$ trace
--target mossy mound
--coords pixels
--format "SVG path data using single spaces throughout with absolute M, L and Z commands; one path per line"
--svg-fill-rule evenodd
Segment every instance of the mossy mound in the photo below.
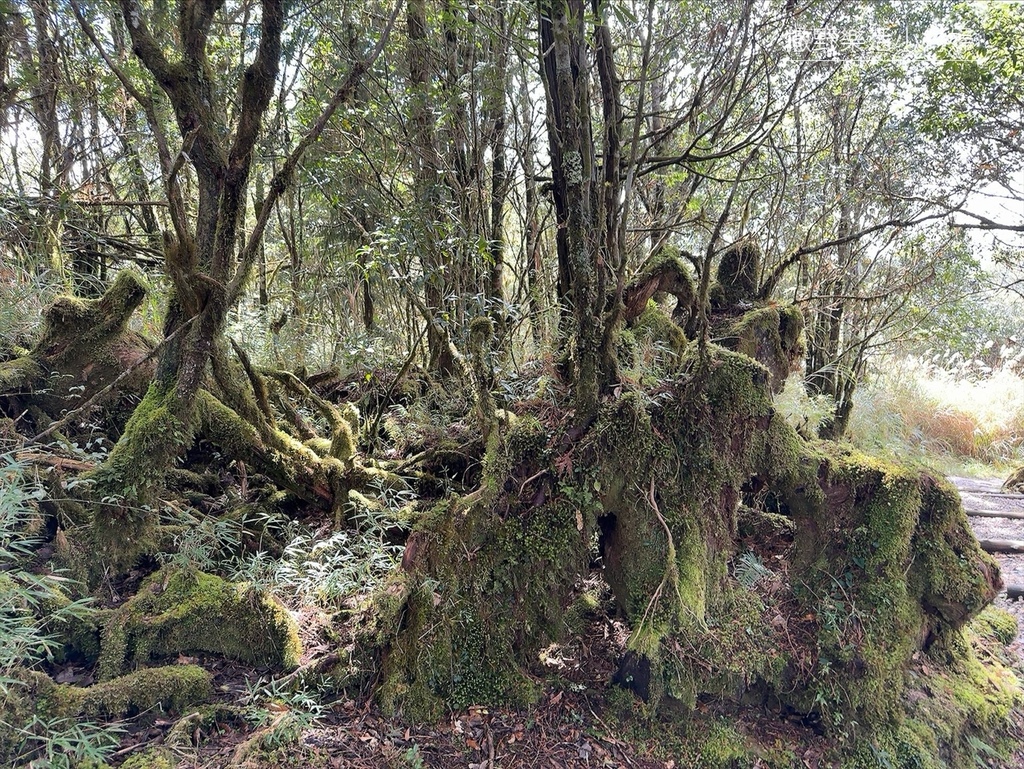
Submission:
M 1012 736 L 1011 722 L 1014 712 L 1024 706 L 1024 690 L 1018 677 L 1010 667 L 1012 653 L 1007 651 L 1002 631 L 1015 622 L 1011 616 L 990 608 L 956 634 L 946 648 L 919 657 L 907 670 L 903 712 L 898 719 L 880 726 L 852 747 L 841 766 L 857 769 L 888 767 L 895 769 L 973 769 L 979 766 L 1006 766 L 1020 745 Z
M 123 425 L 134 404 L 134 396 L 144 391 L 153 367 L 144 361 L 152 345 L 127 327 L 131 315 L 145 298 L 146 288 L 141 275 L 127 268 L 119 273 L 100 299 L 83 299 L 68 295 L 58 297 L 45 311 L 43 324 L 38 341 L 30 351 L 0 364 L 0 396 L 22 407 L 10 409 L 15 414 L 27 409 L 37 429 L 42 429 L 65 412 L 80 405 L 123 374 L 128 374 L 118 384 L 123 396 L 105 404 L 106 413 L 117 428 Z
M 796 305 L 782 306 L 770 305 L 747 312 L 737 320 L 730 323 L 719 341 L 724 346 L 748 356 L 762 363 L 769 370 L 771 388 L 774 393 L 781 392 L 790 373 L 799 369 L 805 352 L 804 319 L 801 311 Z
M 855 718 L 868 725 L 893 718 L 901 706 L 904 674 L 915 653 L 946 641 L 994 598 L 1000 585 L 997 566 L 981 550 L 971 532 L 954 488 L 924 473 L 875 460 L 860 454 L 819 444 L 816 460 L 800 478 L 779 493 L 783 507 L 797 524 L 790 566 L 795 593 L 804 609 L 814 614 L 816 630 L 816 662 L 805 695 L 813 695 L 802 707 L 814 707 L 836 719 Z
M 148 578 L 135 596 L 116 611 L 103 628 L 99 672 L 100 680 L 108 680 L 137 665 L 185 652 L 209 652 L 257 666 L 291 669 L 297 666 L 301 652 L 296 623 L 285 609 L 272 598 L 244 584 L 235 584 L 205 573 L 165 567 Z
M 364 630 L 368 641 L 387 647 L 379 696 L 386 708 L 401 708 L 414 717 L 435 718 L 448 707 L 461 707 L 478 702 L 521 704 L 534 698 L 534 688 L 524 673 L 540 647 L 565 634 L 565 611 L 576 576 L 587 567 L 594 515 L 558 491 L 559 480 L 544 470 L 555 461 L 557 451 L 549 445 L 549 435 L 536 420 L 525 418 L 492 433 L 486 463 L 487 484 L 478 495 L 441 502 L 416 528 L 408 540 L 402 571 L 375 599 L 376 624 Z M 402 627 L 396 638 L 383 635 L 397 625 Z
M 599 540 L 605 578 L 632 632 L 616 680 L 648 701 L 647 707 L 689 714 L 702 700 L 797 711 L 835 735 L 896 734 L 909 745 L 913 732 L 900 731 L 908 671 L 921 654 L 952 648 L 943 664 L 951 669 L 967 658 L 955 646 L 964 625 L 993 599 L 999 584 L 998 569 L 976 544 L 953 487 L 920 471 L 883 463 L 849 450 L 801 439 L 772 407 L 768 370 L 744 355 L 711 346 L 703 359 L 693 350 L 683 351 L 675 378 L 650 391 L 619 392 L 604 401 L 596 419 L 586 430 L 546 427 L 526 414 L 489 443 L 482 488 L 470 495 L 442 503 L 419 523 L 407 546 L 402 570 L 376 599 L 365 637 L 383 650 L 380 696 L 384 704 L 416 717 L 436 717 L 447 707 L 527 701 L 535 690 L 528 677 L 538 649 L 564 635 L 572 587 L 589 568 L 592 541 Z M 754 548 L 741 575 L 737 551 L 741 502 L 746 544 Z
M 15 671 L 14 679 L 0 691 L 0 762 L 13 766 L 21 758 L 27 741 L 45 739 L 32 731 L 48 723 L 65 723 L 69 721 L 103 719 L 113 721 L 145 712 L 181 712 L 191 706 L 209 699 L 213 694 L 210 675 L 200 667 L 192 665 L 176 665 L 142 670 L 85 688 L 55 683 L 50 677 L 38 672 L 23 670 Z
M 397 638 L 374 638 L 386 647 L 380 696 L 386 705 L 406 707 L 413 716 L 435 716 L 445 708 L 477 702 L 521 702 L 533 693 L 525 677 L 538 649 L 562 636 L 573 584 L 590 566 L 592 541 L 600 530 L 607 576 L 620 606 L 635 627 L 631 646 L 646 657 L 656 657 L 660 642 L 673 631 L 703 624 L 710 595 L 719 592 L 736 527 L 739 487 L 770 454 L 785 455 L 790 449 L 772 443 L 789 438 L 771 409 L 765 368 L 746 357 L 715 348 L 709 361 L 684 363 L 685 373 L 654 397 L 626 392 L 604 404 L 596 421 L 584 435 L 549 430 L 527 415 L 491 440 L 485 464 L 485 482 L 478 493 L 442 504 L 418 524 L 407 545 L 403 572 L 376 600 L 382 625 L 401 623 Z

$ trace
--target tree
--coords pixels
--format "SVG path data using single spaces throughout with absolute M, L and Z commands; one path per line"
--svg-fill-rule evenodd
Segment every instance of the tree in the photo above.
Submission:
M 776 300 L 789 292 L 809 308 L 816 377 L 845 356 L 855 360 L 934 286 L 914 271 L 926 241 L 891 237 L 928 214 L 898 182 L 907 169 L 885 152 L 913 147 L 886 91 L 899 75 L 781 54 L 799 16 L 819 25 L 846 18 L 839 3 L 745 2 L 730 4 L 539 0 L 535 8 L 421 0 L 400 2 L 372 50 L 344 9 L 317 7 L 328 34 L 314 42 L 302 26 L 287 45 L 284 0 L 181 0 L 175 5 L 121 0 L 117 24 L 72 2 L 80 29 L 145 121 L 153 149 L 136 153 L 121 189 L 159 169 L 166 211 L 163 263 L 169 285 L 162 337 L 150 344 L 127 327 L 146 287 L 124 269 L 99 300 L 61 297 L 50 304 L 40 340 L 0 361 L 0 404 L 21 428 L 38 415 L 37 446 L 136 374 L 141 397 L 110 456 L 90 476 L 92 509 L 48 500 L 47 524 L 89 521 L 88 552 L 109 577 L 155 551 L 156 506 L 176 489 L 229 485 L 268 516 L 313 518 L 334 543 L 369 528 L 389 550 L 405 548 L 379 589 L 333 597 L 345 638 L 286 682 L 334 674 L 351 650 L 358 659 L 338 687 L 361 677 L 383 706 L 423 718 L 475 704 L 526 703 L 535 697 L 538 652 L 578 633 L 587 578 L 604 579 L 628 633 L 615 681 L 656 708 L 694 716 L 704 698 L 738 710 L 749 700 L 803 714 L 847 745 L 896 745 L 923 766 L 961 740 L 959 732 L 923 746 L 916 729 L 898 732 L 908 669 L 934 648 L 943 652 L 914 672 L 938 689 L 966 654 L 960 631 L 997 593 L 1000 576 L 973 539 L 953 491 L 937 479 L 799 436 L 773 406 L 773 395 L 802 354 L 803 313 Z M 128 664 L 200 650 L 283 667 L 297 663 L 294 620 L 254 589 L 243 595 L 181 549 L 145 583 L 141 596 L 98 616 L 89 633 L 102 677 L 119 676 Z M 226 333 L 233 310 L 249 297 L 260 307 L 252 323 L 273 335 L 289 318 L 268 312 L 286 304 L 306 328 L 339 307 L 317 308 L 315 298 L 340 294 L 349 264 L 361 281 L 382 263 L 390 279 L 362 309 L 400 367 L 309 372 L 305 354 L 272 367 Z M 516 304 L 540 303 L 549 271 L 560 315 L 555 364 L 539 356 L 503 380 L 490 366 L 497 331 L 514 367 Z M 172 709 L 208 695 L 201 669 L 154 674 L 190 684 L 184 694 L 160 683 L 154 699 Z M 18 712 L 30 713 L 57 688 L 47 675 L 28 675 Z M 251 509 L 221 502 L 195 513 L 205 531 L 227 511 L 251 522 Z M 58 689 L 72 716 L 91 708 L 93 693 Z M 365 80 L 400 13 L 405 35 Z M 199 458 L 217 473 L 212 479 L 167 469 Z M 288 546 L 260 517 L 259 550 Z M 358 103 L 309 156 L 336 109 Z M 857 365 L 822 386 L 845 397 Z M 373 417 L 361 421 L 351 402 L 360 390 Z M 118 35 L 131 41 L 134 58 L 118 58 Z M 357 548 L 343 550 L 344 569 L 362 556 Z M 209 617 L 231 618 L 231 629 L 210 628 Z M 70 405 L 81 378 L 86 403 Z M 248 546 L 246 528 L 228 549 Z
M 164 325 L 165 340 L 151 385 L 103 467 L 95 473 L 96 493 L 116 499 L 127 498 L 127 504 L 104 506 L 94 520 L 97 539 L 115 561 L 133 558 L 153 522 L 143 503 L 149 500 L 176 456 L 191 444 L 199 423 L 202 390 L 209 366 L 230 407 L 212 406 L 204 411 L 206 422 L 242 417 L 254 424 L 256 453 L 274 464 L 274 458 L 259 446 L 264 441 L 288 455 L 287 445 L 250 394 L 239 387 L 237 365 L 230 362 L 223 333 L 228 311 L 238 300 L 252 273 L 261 239 L 277 198 L 284 192 L 305 149 L 316 140 L 333 113 L 352 96 L 356 85 L 384 44 L 390 24 L 367 59 L 357 61 L 322 112 L 272 180 L 267 198 L 259 204 L 260 215 L 242 248 L 237 251 L 246 191 L 259 131 L 273 95 L 281 61 L 284 8 L 282 0 L 263 0 L 260 4 L 259 37 L 253 58 L 233 86 L 217 77 L 210 55 L 211 26 L 224 0 L 181 0 L 176 29 L 171 30 L 163 13 L 150 14 L 135 0 L 122 0 L 121 13 L 135 53 L 169 100 L 184 147 L 173 160 L 158 122 L 150 121 L 160 152 L 173 232 L 165 234 L 165 271 L 172 284 Z M 345 494 L 335 487 L 344 468 L 324 468 L 310 452 L 292 457 L 309 492 L 344 504 Z M 194 170 L 197 193 L 194 218 L 190 218 L 178 177 L 187 158 Z M 152 113 L 152 104 L 120 70 L 116 70 L 126 89 Z M 167 55 L 167 47 L 181 51 L 177 58 Z M 344 429 L 335 418 L 334 429 Z M 237 104 L 228 96 L 237 92 Z
M 962 199 L 948 208 L 959 213 L 964 226 L 977 229 L 1022 232 L 1024 227 L 1013 210 L 1022 198 L 1019 177 L 1024 164 L 1024 60 L 1024 9 L 1017 3 L 991 3 L 980 6 L 958 2 L 948 20 L 948 28 L 954 39 L 936 50 L 937 63 L 926 75 L 926 99 L 919 109 L 922 130 L 945 149 L 951 143 L 966 150 L 968 154 L 962 172 L 961 190 L 964 198 L 974 189 L 996 201 L 1003 200 L 1007 217 L 978 209 L 978 203 Z

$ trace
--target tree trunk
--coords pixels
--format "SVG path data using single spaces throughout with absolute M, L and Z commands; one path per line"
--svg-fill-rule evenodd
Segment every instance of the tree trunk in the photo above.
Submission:
M 417 154 L 414 164 L 414 184 L 417 202 L 422 206 L 426 225 L 421 231 L 420 258 L 424 275 L 424 296 L 426 311 L 433 317 L 428 320 L 427 340 L 430 369 L 445 376 L 457 369 L 451 355 L 447 336 L 430 320 L 442 317 L 447 295 L 446 261 L 441 252 L 436 228 L 444 226 L 440 208 L 439 167 L 440 161 L 437 147 L 436 121 L 430 99 L 431 81 L 431 61 L 434 54 L 429 43 L 425 0 L 407 0 L 408 57 L 411 95 L 410 120 L 413 146 Z
M 599 215 L 600 198 L 596 193 L 596 164 L 591 126 L 588 47 L 585 42 L 586 8 L 581 0 L 567 2 L 541 2 L 540 37 L 544 82 L 547 95 L 547 120 L 553 177 L 553 193 L 556 209 L 559 297 L 564 302 L 563 317 L 571 317 L 571 326 L 562 337 L 571 362 L 577 416 L 583 423 L 595 415 L 604 378 L 601 369 L 604 298 L 601 290 L 605 285 L 602 275 L 605 265 L 601 252 L 604 246 L 605 223 Z
M 284 14 L 284 0 L 262 0 L 261 36 L 255 58 L 246 70 L 240 92 L 240 108 L 234 132 L 229 134 L 222 100 L 211 81 L 206 45 L 211 23 L 221 4 L 215 0 L 180 0 L 180 61 L 170 61 L 153 35 L 135 0 L 120 0 L 121 10 L 136 54 L 169 98 L 197 178 L 198 202 L 195 220 L 191 224 L 178 216 L 174 219 L 175 233 L 165 237 L 165 269 L 173 287 L 163 334 L 173 340 L 165 346 L 148 392 L 127 425 L 124 435 L 94 477 L 96 495 L 125 503 L 101 505 L 94 519 L 95 537 L 104 557 L 117 566 L 128 564 L 142 548 L 155 519 L 146 506 L 173 461 L 191 443 L 196 429 L 196 403 L 216 342 L 222 334 L 229 308 L 227 288 L 235 276 L 235 247 L 255 141 L 273 92 L 279 65 Z M 176 184 L 174 168 L 165 181 L 169 188 Z

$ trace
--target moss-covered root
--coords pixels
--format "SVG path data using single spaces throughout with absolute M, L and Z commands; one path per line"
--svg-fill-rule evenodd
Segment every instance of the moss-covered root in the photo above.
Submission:
M 535 698 L 537 691 L 523 671 L 536 661 L 536 652 L 565 633 L 566 611 L 576 579 L 587 569 L 593 513 L 559 495 L 548 473 L 553 461 L 547 431 L 534 419 L 522 418 L 492 435 L 487 456 L 484 486 L 472 495 L 441 503 L 419 522 L 407 542 L 402 568 L 375 598 L 362 629 L 362 645 L 380 650 L 382 662 L 378 698 L 383 706 L 423 720 L 437 718 L 448 708 L 461 708 L 473 703 L 524 704 Z
M 980 549 L 969 528 L 954 487 L 921 472 L 874 460 L 858 453 L 821 447 L 815 482 L 802 482 L 786 494 L 787 506 L 797 525 L 791 574 L 818 625 L 816 682 L 807 693 L 828 709 L 872 726 L 891 719 L 900 711 L 906 673 L 915 652 L 956 642 L 961 627 L 994 599 L 1000 584 L 998 568 Z
M 204 669 L 195 665 L 172 665 L 141 670 L 104 682 L 86 688 L 56 683 L 46 675 L 37 672 L 23 671 L 19 676 L 25 685 L 21 690 L 38 715 L 45 720 L 76 717 L 118 719 L 156 709 L 172 712 L 180 712 L 186 708 L 209 699 L 212 695 L 211 677 Z
M 54 422 L 89 401 L 117 380 L 119 387 L 109 389 L 93 408 L 90 419 L 102 421 L 111 428 L 106 432 L 119 433 L 152 375 L 153 366 L 148 357 L 152 347 L 143 337 L 127 328 L 129 318 L 145 296 L 145 289 L 139 277 L 130 270 L 123 270 L 101 299 L 84 300 L 71 296 L 60 296 L 46 309 L 39 340 L 31 350 L 15 348 L 16 357 L 4 355 L 0 367 L 0 411 L 19 415 L 19 423 L 23 431 L 27 426 L 31 434 L 57 428 Z
M 205 573 L 165 567 L 146 580 L 138 594 L 117 610 L 106 623 L 102 632 L 99 676 L 101 680 L 109 680 L 136 665 L 185 652 L 210 652 L 254 665 L 290 670 L 297 666 L 301 652 L 296 623 L 289 613 L 272 598 L 245 585 L 232 583 Z
M 336 426 L 338 430 L 329 446 L 312 445 L 327 449 L 324 456 L 278 429 L 265 425 L 255 426 L 209 392 L 201 391 L 197 395 L 197 408 L 200 432 L 226 454 L 244 461 L 302 499 L 327 509 L 334 509 L 347 500 L 347 478 L 352 460 L 351 453 L 345 463 L 332 456 L 332 452 L 340 451 L 339 436 L 347 434 L 350 447 L 354 447 L 354 437 L 348 421 L 339 417 Z
M 154 381 L 131 416 L 120 439 L 104 463 L 87 477 L 93 482 L 92 493 L 96 503 L 93 525 L 94 541 L 102 562 L 116 569 L 128 567 L 152 544 L 150 540 L 156 523 L 156 514 L 151 504 L 167 470 L 173 465 L 173 460 L 193 439 L 187 418 L 191 409 L 177 398 L 172 387 Z

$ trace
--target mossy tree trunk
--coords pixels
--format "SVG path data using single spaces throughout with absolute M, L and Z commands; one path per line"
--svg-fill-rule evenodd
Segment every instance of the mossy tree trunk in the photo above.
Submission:
M 484 482 L 475 494 L 443 502 L 417 525 L 407 544 L 402 567 L 376 599 L 363 639 L 383 648 L 379 695 L 383 704 L 415 717 L 430 717 L 474 703 L 523 703 L 537 694 L 526 671 L 536 670 L 538 649 L 580 630 L 574 587 L 589 570 L 591 539 L 600 537 L 604 574 L 631 633 L 617 680 L 650 702 L 692 709 L 699 698 L 771 703 L 801 712 L 871 724 L 886 723 L 900 708 L 906 668 L 922 648 L 956 646 L 959 629 L 993 599 L 1000 586 L 998 568 L 977 546 L 954 490 L 929 477 L 822 443 L 807 443 L 773 410 L 767 371 L 750 358 L 710 345 L 702 366 L 691 346 L 686 373 L 663 383 L 656 399 L 637 392 L 610 395 L 585 433 L 563 424 L 552 429 L 526 414 L 491 436 Z M 758 593 L 738 577 L 742 536 L 747 555 L 777 587 Z
M 424 304 L 428 317 L 427 339 L 430 369 L 445 377 L 458 369 L 450 350 L 450 341 L 442 326 L 431 321 L 442 316 L 449 288 L 446 270 L 446 261 L 442 248 L 443 235 L 436 232 L 446 219 L 441 209 L 440 155 L 438 149 L 436 117 L 431 98 L 433 78 L 431 61 L 438 55 L 430 46 L 426 0 L 407 0 L 406 17 L 408 40 L 407 52 L 410 82 L 410 134 L 416 153 L 413 172 L 416 196 L 423 206 L 426 224 L 420 232 L 420 250 L 424 280 Z
M 271 180 L 267 196 L 257 203 L 257 218 L 237 255 L 254 147 L 273 93 L 281 56 L 286 0 L 260 0 L 259 44 L 239 83 L 218 82 L 207 48 L 215 16 L 224 9 L 224 0 L 179 0 L 177 30 L 168 30 L 164 14 L 156 14 L 156 31 L 138 0 L 119 0 L 134 52 L 170 101 L 184 145 L 177 159 L 172 162 L 156 120 L 152 126 L 161 154 L 173 233 L 165 233 L 165 270 L 172 284 L 165 323 L 165 344 L 152 383 L 107 462 L 93 475 L 97 495 L 127 504 L 103 504 L 95 518 L 98 545 L 109 544 L 108 560 L 124 563 L 140 548 L 140 541 L 153 520 L 146 503 L 175 457 L 191 442 L 198 425 L 197 393 L 207 380 L 211 361 L 222 371 L 228 367 L 223 332 L 227 313 L 237 302 L 257 262 L 264 232 L 280 196 L 289 186 L 304 152 L 318 139 L 336 111 L 352 99 L 363 76 L 382 51 L 392 29 L 397 11 L 389 18 L 374 48 L 354 65 Z M 177 178 L 185 161 L 190 161 L 196 177 L 196 214 L 190 218 Z M 278 452 L 285 439 L 259 418 L 253 428 Z M 145 99 L 108 57 L 108 63 L 134 98 Z M 237 115 L 231 127 L 225 110 L 237 93 Z M 286 450 L 284 456 L 303 462 L 303 451 Z M 236 398 L 239 414 L 258 413 Z M 181 52 L 177 58 L 168 58 L 167 49 Z
M 602 10 L 595 4 L 591 18 L 584 0 L 541 0 L 539 28 L 542 73 L 547 99 L 547 121 L 557 227 L 558 297 L 562 304 L 562 341 L 571 363 L 577 418 L 585 423 L 596 415 L 600 394 L 619 377 L 614 351 L 615 335 L 622 309 L 624 260 L 621 245 L 621 218 L 620 139 L 622 118 L 618 83 L 608 29 L 600 17 Z M 602 156 L 599 163 L 595 148 L 594 117 L 591 112 L 592 84 L 590 80 L 592 56 L 596 57 L 602 106 Z M 591 46 L 588 30 L 592 23 L 594 42 Z
M 42 334 L 32 349 L 0 365 L 0 393 L 3 411 L 30 423 L 28 427 L 39 432 L 46 430 L 64 413 L 82 405 L 127 373 L 120 385 L 123 396 L 108 411 L 116 412 L 112 427 L 114 432 L 120 429 L 130 409 L 131 396 L 144 390 L 152 369 L 147 360 L 150 348 L 144 339 L 127 328 L 129 319 L 145 297 L 146 289 L 136 273 L 125 269 L 100 299 L 84 300 L 69 296 L 60 296 L 45 310 Z
M 252 63 L 245 70 L 240 89 L 240 109 L 232 132 L 225 110 L 227 84 L 216 82 L 207 49 L 210 28 L 224 0 L 180 0 L 176 34 L 150 28 L 147 16 L 138 0 L 121 0 L 120 7 L 134 52 L 169 99 L 185 146 L 165 180 L 174 232 L 165 234 L 165 270 L 172 287 L 163 332 L 172 339 L 160 357 L 152 384 L 107 462 L 96 474 L 97 493 L 106 497 L 125 497 L 126 505 L 102 505 L 96 516 L 97 531 L 116 531 L 118 543 L 137 541 L 151 521 L 141 505 L 178 454 L 190 443 L 196 427 L 196 398 L 239 286 L 247 279 L 251 261 L 236 267 L 235 252 L 255 142 L 274 90 L 279 65 L 285 0 L 261 0 L 260 40 Z M 195 218 L 190 222 L 176 179 L 186 155 L 193 165 L 198 195 Z M 173 61 L 164 51 L 170 46 L 180 51 L 180 57 Z

